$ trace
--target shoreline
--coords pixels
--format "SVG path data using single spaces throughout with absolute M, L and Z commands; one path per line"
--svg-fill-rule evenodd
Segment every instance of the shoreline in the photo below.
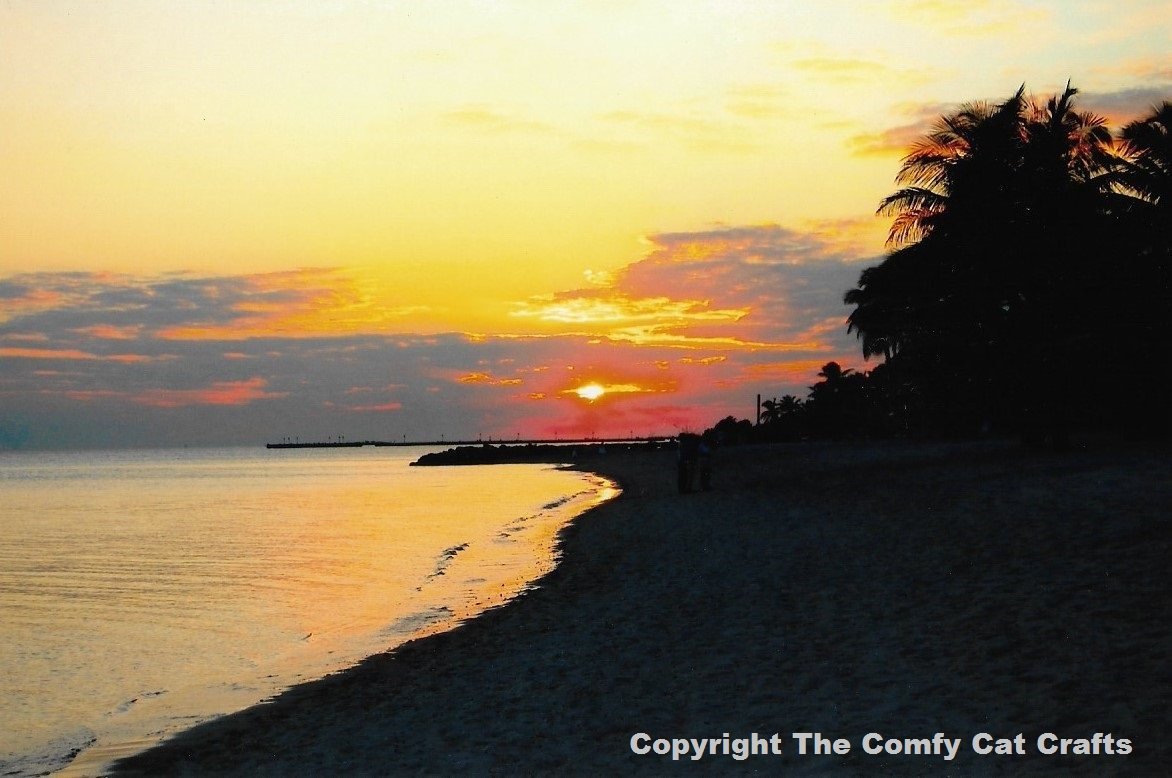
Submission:
M 422 499 L 418 504 L 433 506 L 414 513 L 425 532 L 439 512 L 457 517 L 456 531 L 421 546 L 434 549 L 434 555 L 414 553 L 401 562 L 397 547 L 377 553 L 385 572 L 367 587 L 381 607 L 350 612 L 343 609 L 364 601 L 348 596 L 329 612 L 320 611 L 333 622 L 317 619 L 272 650 L 254 651 L 255 664 L 238 668 L 236 674 L 199 675 L 201 662 L 218 654 L 194 659 L 179 676 L 148 686 L 157 693 L 128 692 L 118 697 L 129 702 L 89 714 L 84 742 L 44 741 L 46 747 L 12 751 L 0 759 L 0 773 L 24 775 L 56 774 L 79 776 L 105 775 L 118 760 L 138 754 L 190 728 L 262 703 L 293 687 L 346 670 L 370 656 L 391 650 L 404 642 L 451 629 L 485 611 L 513 598 L 556 565 L 556 535 L 573 517 L 615 494 L 612 482 L 589 473 L 542 465 L 501 468 L 502 483 L 491 484 L 482 472 L 410 473 L 406 457 L 398 461 L 408 478 L 442 486 L 450 504 Z M 241 629 L 237 637 L 216 646 L 231 654 L 251 630 Z M 404 494 L 396 490 L 371 503 L 382 515 L 387 513 L 386 497 Z M 452 494 L 462 495 L 461 504 L 476 506 L 471 510 L 452 510 Z M 397 523 L 404 519 L 394 507 L 390 513 Z M 507 504 L 499 504 L 496 494 L 504 495 Z M 139 664 L 141 674 L 154 666 Z M 475 492 L 460 484 L 477 484 Z M 299 606 L 307 611 L 313 602 Z
M 717 457 L 714 493 L 676 495 L 673 451 L 595 456 L 573 465 L 619 483 L 621 497 L 578 516 L 559 535 L 560 563 L 527 593 L 448 632 L 420 638 L 325 679 L 295 687 L 272 701 L 204 724 L 116 765 L 116 774 L 433 773 L 747 771 L 782 768 L 795 772 L 885 770 L 908 775 L 930 771 L 1143 774 L 1167 765 L 1169 717 L 1161 696 L 1168 687 L 1168 518 L 1160 512 L 1172 499 L 1166 446 L 1037 455 L 997 442 L 972 444 L 826 444 L 728 449 Z M 784 754 L 738 761 L 726 756 L 675 764 L 668 757 L 631 754 L 630 737 L 639 731 L 656 738 L 784 735 Z M 1131 756 L 976 756 L 967 741 L 980 732 L 1030 739 L 1051 731 L 1072 739 L 1110 732 L 1137 744 Z M 966 741 L 957 759 L 862 754 L 862 736 L 929 737 L 939 730 Z M 796 731 L 820 732 L 855 743 L 847 755 L 799 756 L 789 735 Z

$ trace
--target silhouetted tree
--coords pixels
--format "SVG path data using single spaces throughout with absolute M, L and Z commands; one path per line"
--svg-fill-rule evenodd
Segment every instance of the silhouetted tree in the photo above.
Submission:
M 886 260 L 863 271 L 843 300 L 854 307 L 846 322 L 860 340 L 864 358 L 882 357 L 882 364 L 862 374 L 828 362 L 804 402 L 791 395 L 765 401 L 760 425 L 750 428 L 755 440 L 794 440 L 804 437 L 875 436 L 968 433 L 999 427 L 1062 445 L 1070 422 L 1169 430 L 1169 395 L 1160 370 L 1137 369 L 1165 350 L 1163 333 L 1172 298 L 1172 104 L 1164 102 L 1145 117 L 1126 126 L 1114 142 L 1103 118 L 1074 108 L 1075 89 L 1070 85 L 1044 103 L 1025 97 L 1024 86 L 1002 104 L 970 103 L 937 121 L 929 134 L 915 143 L 896 176 L 901 188 L 881 202 L 878 213 L 893 216 Z M 730 432 L 746 423 L 729 418 L 716 425 Z
M 1126 125 L 1120 133 L 1121 147 L 1112 182 L 1147 207 L 1152 219 L 1159 219 L 1162 226 L 1168 228 L 1172 219 L 1172 102 L 1164 101 L 1161 105 L 1153 107 L 1150 115 Z
M 847 326 L 860 337 L 865 358 L 882 355 L 902 386 L 914 385 L 922 421 L 939 430 L 973 430 L 995 423 L 1060 440 L 1075 408 L 1085 407 L 1088 395 L 1069 375 L 1074 367 L 1104 345 L 1103 329 L 1120 293 L 1103 281 L 1119 269 L 1118 204 L 1112 205 L 1111 191 L 1125 186 L 1113 170 L 1119 156 L 1111 153 L 1111 136 L 1102 117 L 1074 109 L 1076 90 L 1068 84 L 1063 92 L 1041 104 L 1025 97 L 1023 88 L 1002 104 L 972 103 L 939 120 L 929 135 L 915 143 L 896 177 L 902 187 L 882 202 L 878 212 L 894 216 L 889 239 L 893 251 L 882 264 L 865 270 L 843 300 L 854 307 Z
M 1117 158 L 1109 179 L 1116 197 L 1110 203 L 1118 224 L 1113 246 L 1114 272 L 1098 279 L 1106 294 L 1105 317 L 1109 325 L 1102 331 L 1098 346 L 1110 364 L 1102 375 L 1127 376 L 1123 383 L 1099 387 L 1102 393 L 1122 394 L 1121 401 L 1110 406 L 1124 424 L 1149 432 L 1168 432 L 1172 425 L 1168 404 L 1169 391 L 1160 371 L 1135 371 L 1133 366 L 1151 361 L 1152 355 L 1166 352 L 1166 312 L 1172 309 L 1172 103 L 1164 101 L 1146 116 L 1125 126 L 1120 133 Z
M 810 387 L 810 392 L 804 407 L 806 427 L 814 436 L 836 438 L 846 436 L 856 436 L 865 433 L 866 405 L 866 377 L 850 369 L 844 369 L 836 362 L 829 362 L 823 366 L 817 375 L 823 380 Z
M 747 420 L 738 420 L 732 416 L 728 416 L 716 423 L 713 428 L 706 431 L 704 435 L 715 440 L 718 445 L 739 445 L 752 442 L 754 438 L 754 428 L 751 422 Z
M 761 404 L 762 411 L 759 420 L 761 424 L 770 425 L 777 423 L 780 419 L 781 415 L 778 401 L 775 399 L 766 399 Z

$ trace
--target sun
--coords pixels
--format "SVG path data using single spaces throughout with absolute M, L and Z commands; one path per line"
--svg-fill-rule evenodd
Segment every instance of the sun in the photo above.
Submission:
M 582 398 L 592 402 L 600 397 L 605 393 L 605 389 L 600 385 L 596 383 L 591 383 L 579 387 L 574 390 L 577 395 Z

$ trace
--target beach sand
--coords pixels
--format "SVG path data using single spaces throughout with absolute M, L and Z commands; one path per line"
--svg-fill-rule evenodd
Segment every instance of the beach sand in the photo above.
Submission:
M 1061 454 L 1027 451 L 1010 442 L 972 444 L 802 444 L 722 450 L 717 459 L 712 493 L 677 494 L 673 452 L 594 456 L 578 465 L 611 476 L 625 488 L 622 498 L 581 516 L 564 532 L 562 564 L 533 591 L 452 631 L 420 639 L 329 678 L 292 689 L 272 702 L 205 724 L 122 764 L 125 772 L 148 774 L 672 774 L 684 772 L 1157 775 L 1172 771 L 1168 576 L 1172 475 L 1167 447 L 1094 447 Z M 723 754 L 688 763 L 630 751 L 631 736 L 642 731 L 653 738 L 782 735 L 783 754 L 736 760 Z M 864 754 L 861 740 L 872 731 L 886 738 L 931 738 L 937 731 L 962 740 L 958 757 Z M 1090 739 L 1097 731 L 1132 741 L 1131 755 L 1042 756 L 1036 738 L 1045 733 Z M 847 755 L 798 755 L 791 733 L 802 731 L 850 741 Z M 1001 739 L 1023 734 L 1027 756 L 975 755 L 970 740 L 983 731 Z

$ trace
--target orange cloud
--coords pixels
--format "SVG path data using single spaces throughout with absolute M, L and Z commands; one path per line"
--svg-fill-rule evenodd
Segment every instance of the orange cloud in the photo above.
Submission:
M 242 381 L 216 382 L 205 388 L 184 390 L 160 389 L 153 389 L 133 395 L 130 399 L 139 404 L 162 408 L 175 408 L 195 405 L 238 406 L 247 405 L 257 400 L 281 398 L 287 396 L 286 392 L 264 392 L 267 381 L 259 376 Z
M 402 330 L 404 321 L 431 312 L 430 307 L 415 304 L 397 305 L 386 287 L 369 278 L 361 279 L 346 271 L 326 268 L 308 268 L 291 271 L 214 279 L 199 289 L 202 298 L 197 302 L 208 310 L 202 320 L 197 310 L 191 320 L 158 329 L 154 335 L 167 340 L 239 340 L 262 337 L 303 338 L 339 336 L 360 333 L 385 333 Z
M 349 406 L 344 409 L 350 412 L 389 412 L 401 410 L 403 404 L 399 402 L 386 402 L 388 403 L 358 406 Z
M 847 145 L 855 156 L 882 156 L 901 157 L 907 154 L 914 143 L 931 131 L 933 125 L 940 116 L 951 112 L 957 107 L 956 103 L 934 102 L 900 104 L 897 110 L 908 118 L 907 122 L 887 128 L 858 132 L 847 139 Z
M 248 276 L 199 278 L 181 274 L 102 280 L 94 276 L 39 274 L 5 282 L 0 294 L 23 297 L 28 288 L 66 291 L 60 308 L 21 315 L 0 333 L 0 357 L 0 380 L 24 393 L 22 418 L 36 419 L 57 407 L 36 392 L 74 400 L 62 413 L 88 419 L 99 404 L 125 403 L 119 412 L 140 422 L 140 438 L 157 437 L 155 423 L 167 409 L 200 408 L 172 416 L 188 438 L 206 434 L 196 419 L 215 418 L 215 411 L 287 397 L 280 410 L 356 439 L 368 433 L 362 418 L 394 413 L 395 435 L 464 434 L 470 429 L 508 438 L 520 430 L 588 429 L 599 434 L 658 433 L 712 421 L 744 406 L 753 393 L 798 393 L 824 363 L 858 346 L 841 331 L 843 292 L 857 280 L 866 224 L 848 220 L 791 228 L 759 225 L 649 236 L 645 253 L 624 268 L 586 274 L 582 286 L 515 303 L 509 318 L 516 328 L 482 334 L 406 334 L 403 322 L 382 318 L 379 281 L 336 270 L 305 270 Z M 246 423 L 233 412 L 231 424 L 252 424 L 247 433 L 254 440 L 260 425 L 273 423 L 266 413 Z M 76 372 L 64 375 L 35 374 L 39 365 Z M 122 341 L 135 343 L 134 353 L 108 353 Z M 229 367 L 254 364 L 247 379 Z M 792 364 L 790 371 L 753 365 Z M 386 394 L 390 375 L 401 387 Z M 255 338 L 250 347 L 225 343 Z
M 521 318 L 535 318 L 549 322 L 580 324 L 589 324 L 646 321 L 737 321 L 749 312 L 744 309 L 710 309 L 706 300 L 674 300 L 664 297 L 633 299 L 621 294 L 607 297 L 569 296 L 559 299 L 555 297 L 536 298 L 515 308 L 510 315 Z
M 671 391 L 667 388 L 646 387 L 631 383 L 612 383 L 586 382 L 561 391 L 561 394 L 570 395 L 593 402 L 611 395 L 657 393 Z
M 74 348 L 55 349 L 47 348 L 0 347 L 0 357 L 28 359 L 96 361 L 106 361 L 127 364 L 151 362 L 174 359 L 172 355 L 151 356 L 131 353 L 104 355 L 100 355 Z
M 2 347 L 0 351 L 0 357 L 30 359 L 92 360 L 100 358 L 96 355 L 76 349 L 25 348 L 19 347 Z
M 456 377 L 456 381 L 463 384 L 477 384 L 493 386 L 503 386 L 518 385 L 522 383 L 522 379 L 516 378 L 496 378 L 486 373 L 480 372 L 473 372 Z
M 648 241 L 652 247 L 644 258 L 613 273 L 609 283 L 530 299 L 515 306 L 512 316 L 538 322 L 564 334 L 574 333 L 641 345 L 726 350 L 823 350 L 827 343 L 810 341 L 806 328 L 811 319 L 820 320 L 830 315 L 843 316 L 841 295 L 858 277 L 854 257 L 866 256 L 861 248 L 873 230 L 876 248 L 882 246 L 883 233 L 868 219 L 821 223 L 801 232 L 775 225 L 717 229 L 703 232 L 654 235 Z
M 848 360 L 841 357 L 836 358 L 829 356 L 824 358 L 777 362 L 763 363 L 746 366 L 743 370 L 742 381 L 758 381 L 765 379 L 771 382 L 788 384 L 801 383 L 816 383 L 818 371 L 829 361 L 838 361 L 843 364 L 849 364 Z
M 4 323 L 17 316 L 44 310 L 50 310 L 60 306 L 69 300 L 67 295 L 58 290 L 29 288 L 21 289 L 19 294 L 0 298 L 0 324 Z
M 0 340 L 4 340 L 16 342 L 29 342 L 42 343 L 49 342 L 50 338 L 46 333 L 40 332 L 11 332 L 0 335 Z
M 849 138 L 847 142 L 853 154 L 857 156 L 888 156 L 901 157 L 907 154 L 914 143 L 929 131 L 929 123 L 916 122 L 885 129 L 871 133 L 860 133 Z
M 138 338 L 142 330 L 142 325 L 134 325 L 121 327 L 105 324 L 99 324 L 71 330 L 76 333 L 103 340 L 133 340 Z

